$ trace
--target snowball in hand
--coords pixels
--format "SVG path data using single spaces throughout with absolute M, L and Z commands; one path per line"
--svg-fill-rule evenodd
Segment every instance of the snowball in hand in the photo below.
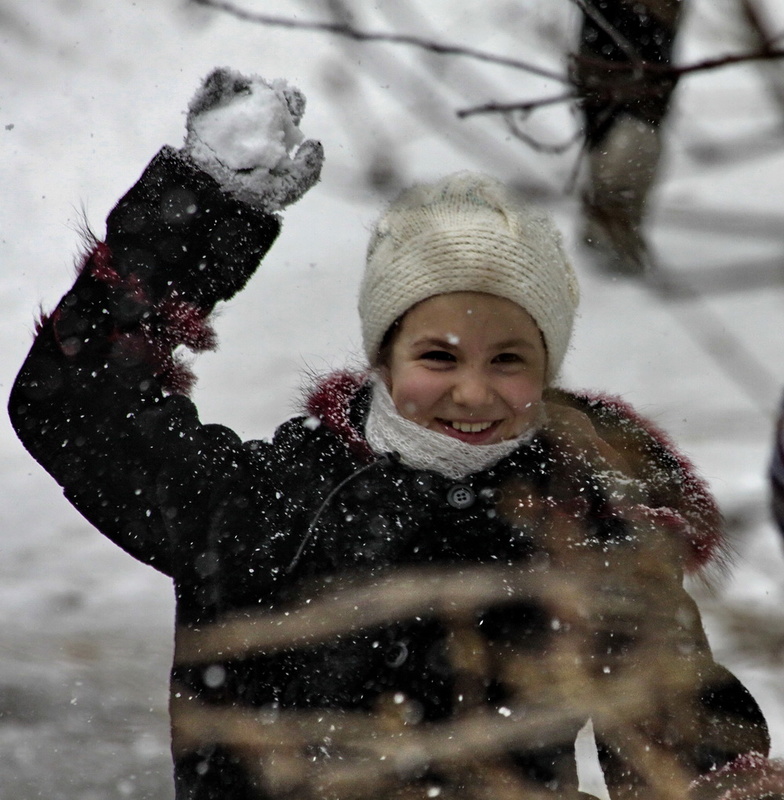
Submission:
M 293 121 L 283 93 L 284 81 L 277 81 L 271 86 L 259 78 L 253 78 L 246 84 L 248 88 L 223 99 L 221 103 L 197 115 L 191 123 L 192 142 L 191 155 L 199 161 L 217 159 L 230 170 L 273 169 L 283 162 L 302 141 L 304 137 Z
M 305 97 L 296 89 L 280 79 L 270 83 L 258 76 L 247 77 L 225 68 L 215 70 L 206 78 L 190 104 L 187 121 L 187 136 L 183 150 L 228 191 L 248 203 L 272 211 L 278 210 L 299 198 L 318 180 L 324 154 L 319 143 L 311 140 L 304 141 L 298 125 L 305 108 Z

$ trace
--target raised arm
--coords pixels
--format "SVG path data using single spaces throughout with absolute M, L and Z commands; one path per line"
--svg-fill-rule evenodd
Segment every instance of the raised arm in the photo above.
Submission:
M 224 472 L 232 450 L 240 446 L 238 438 L 224 427 L 200 425 L 194 405 L 185 397 L 191 380 L 174 351 L 181 345 L 200 351 L 214 344 L 208 318 L 215 304 L 242 289 L 279 233 L 278 210 L 302 195 L 318 178 L 322 157 L 318 143 L 295 141 L 303 100 L 296 90 L 218 69 L 206 79 L 189 108 L 187 145 L 180 151 L 165 146 L 108 216 L 105 242 L 92 241 L 75 284 L 43 323 L 12 390 L 9 403 L 10 418 L 23 444 L 63 488 L 67 497 L 95 526 L 136 557 L 169 573 L 169 514 L 177 513 L 162 496 L 158 478 L 174 464 L 195 516 L 207 499 L 211 482 Z

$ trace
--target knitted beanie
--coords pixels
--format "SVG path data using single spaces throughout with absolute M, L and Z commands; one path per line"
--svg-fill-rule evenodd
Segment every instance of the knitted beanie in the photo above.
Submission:
M 376 221 L 368 246 L 366 266 L 360 289 L 359 308 L 365 352 L 371 363 L 376 360 L 382 340 L 389 327 L 414 305 L 430 297 L 451 292 L 470 291 L 487 293 L 512 300 L 528 312 L 541 330 L 548 354 L 547 381 L 556 377 L 568 347 L 579 295 L 577 279 L 562 247 L 561 236 L 548 215 L 523 205 L 501 182 L 480 173 L 459 172 L 432 184 L 417 185 L 403 192 Z

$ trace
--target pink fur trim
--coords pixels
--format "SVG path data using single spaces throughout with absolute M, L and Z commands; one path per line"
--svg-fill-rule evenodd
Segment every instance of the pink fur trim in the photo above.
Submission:
M 640 415 L 632 406 L 617 396 L 582 391 L 574 393 L 576 397 L 587 402 L 592 406 L 600 406 L 610 411 L 620 419 L 646 432 L 674 458 L 679 467 L 681 487 L 679 493 L 685 502 L 684 507 L 672 511 L 683 519 L 692 555 L 686 565 L 688 572 L 697 571 L 715 558 L 723 562 L 727 557 L 722 529 L 721 513 L 707 484 L 698 474 L 695 466 L 675 445 L 670 437 L 661 429 L 649 420 Z
M 85 261 L 80 272 L 84 270 L 89 266 L 91 274 L 97 279 L 114 287 L 118 287 L 122 285 L 123 281 L 122 277 L 111 267 L 111 253 L 107 245 L 101 242 L 96 242 L 93 249 L 86 256 Z
M 152 305 L 138 276 L 133 274 L 123 277 L 113 268 L 110 249 L 104 243 L 96 242 L 81 264 L 79 272 L 87 272 L 90 276 L 114 290 L 122 292 L 149 309 L 132 331 L 116 331 L 110 335 L 117 356 L 130 362 L 147 364 L 166 392 L 188 394 L 195 383 L 195 376 L 175 348 L 184 346 L 196 352 L 216 349 L 217 338 L 210 324 L 210 312 L 179 297 L 175 289 L 157 303 Z M 39 328 L 49 320 L 55 323 L 60 313 L 56 310 L 50 317 L 40 314 Z M 72 355 L 63 344 L 57 340 L 65 355 Z
M 760 753 L 752 752 L 741 755 L 720 769 L 702 776 L 692 783 L 692 788 L 700 790 L 710 789 L 716 800 L 748 800 L 752 798 L 778 797 L 784 794 L 784 762 L 780 759 L 770 759 Z
M 340 436 L 352 452 L 364 460 L 372 460 L 374 455 L 366 441 L 363 433 L 353 426 L 349 418 L 350 402 L 365 382 L 366 376 L 343 371 L 332 374 L 320 381 L 307 399 L 306 408 L 307 412 L 316 417 L 331 430 Z
M 164 336 L 172 346 L 183 345 L 195 352 L 202 352 L 216 349 L 217 339 L 214 331 L 208 323 L 209 312 L 177 297 L 175 292 L 155 306 L 155 311 L 163 323 Z

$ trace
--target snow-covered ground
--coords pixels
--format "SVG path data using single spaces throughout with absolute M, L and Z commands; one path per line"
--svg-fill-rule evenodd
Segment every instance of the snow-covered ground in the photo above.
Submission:
M 250 287 L 227 308 L 218 322 L 221 350 L 199 358 L 196 398 L 205 420 L 227 423 L 245 437 L 265 435 L 296 408 L 304 369 L 321 371 L 358 360 L 359 338 L 353 302 L 369 225 L 381 199 L 354 181 L 367 154 L 391 141 L 406 179 L 422 179 L 467 166 L 557 189 L 567 181 L 571 161 L 533 153 L 490 120 L 457 121 L 451 112 L 468 98 L 487 100 L 484 80 L 505 81 L 505 98 L 554 88 L 510 70 L 467 68 L 464 59 L 444 68 L 439 98 L 418 86 L 416 68 L 380 77 L 393 49 L 352 46 L 320 35 L 255 26 L 171 0 L 147 4 L 113 0 L 6 0 L 0 9 L 0 314 L 0 385 L 5 396 L 30 342 L 35 309 L 52 307 L 69 283 L 84 220 L 101 235 L 104 216 L 162 143 L 180 144 L 187 101 L 203 76 L 216 64 L 287 79 L 304 89 L 310 104 L 301 128 L 324 142 L 327 158 L 322 184 L 287 214 L 283 234 Z M 166 684 L 172 632 L 172 599 L 167 580 L 101 539 L 63 499 L 54 483 L 22 450 L 5 419 L 0 422 L 0 488 L 4 522 L 0 539 L 0 791 L 2 799 L 93 800 L 171 797 L 167 749 Z M 671 432 L 709 480 L 730 520 L 738 554 L 735 572 L 711 594 L 695 586 L 718 658 L 733 669 L 753 691 L 771 723 L 775 755 L 784 756 L 784 562 L 781 541 L 767 518 L 765 473 L 784 350 L 784 291 L 781 284 L 666 305 L 637 285 L 595 275 L 574 248 L 585 301 L 563 383 L 619 393 Z M 664 261 L 691 277 L 750 259 L 784 259 L 782 233 L 752 236 L 737 233 L 744 220 L 784 215 L 784 154 L 739 160 L 727 169 L 699 169 L 684 154 L 703 138 L 732 136 L 773 122 L 753 70 L 735 70 L 683 83 L 673 134 L 673 148 L 653 239 Z M 442 38 L 521 56 L 538 40 L 530 31 L 553 19 L 553 40 L 561 35 L 554 2 L 489 3 L 480 20 L 474 3 L 439 0 L 427 3 L 427 20 L 410 20 L 411 27 L 431 26 Z M 741 343 L 751 355 L 733 363 L 710 356 L 698 337 L 708 331 Z M 319 10 L 315 2 L 248 0 L 247 7 L 313 18 Z M 553 206 L 571 242 L 576 239 L 574 202 L 561 198 Z M 711 231 L 683 227 L 684 214 L 695 208 L 709 209 L 716 222 Z M 544 120 L 561 140 L 568 118 L 555 112 Z M 550 54 L 532 49 L 530 56 L 558 66 L 554 42 Z M 465 95 L 444 106 L 452 85 L 462 85 Z M 519 21 L 508 15 L 519 5 L 534 14 Z M 482 150 L 468 149 L 474 134 L 487 138 Z M 376 10 L 370 20 L 376 30 L 388 24 Z

